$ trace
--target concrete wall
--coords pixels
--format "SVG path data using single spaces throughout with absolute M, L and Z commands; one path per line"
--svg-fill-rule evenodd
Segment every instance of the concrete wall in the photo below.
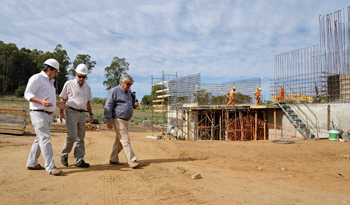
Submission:
M 333 121 L 334 124 L 337 129 L 341 129 L 344 131 L 348 131 L 350 128 L 350 104 L 348 103 L 336 103 L 332 104 L 311 104 L 307 106 L 316 114 L 316 115 L 319 121 L 319 126 L 321 131 L 325 132 L 327 129 L 327 106 L 330 105 L 330 121 Z M 312 116 L 305 106 L 301 105 L 300 106 L 305 113 L 311 117 Z M 332 124 L 330 124 L 330 128 L 332 129 Z

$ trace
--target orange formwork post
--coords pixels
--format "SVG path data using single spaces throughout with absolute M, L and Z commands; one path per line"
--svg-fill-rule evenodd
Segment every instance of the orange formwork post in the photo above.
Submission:
M 257 140 L 257 132 L 258 128 L 257 115 L 257 110 L 255 113 L 255 127 L 254 140 Z
M 275 134 L 274 139 L 276 139 L 276 110 L 274 110 L 274 132 Z

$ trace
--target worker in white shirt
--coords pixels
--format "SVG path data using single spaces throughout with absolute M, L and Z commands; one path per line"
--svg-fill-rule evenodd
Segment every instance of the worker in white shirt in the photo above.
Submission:
M 59 175 L 63 172 L 55 166 L 53 155 L 53 149 L 50 142 L 51 140 L 50 130 L 52 122 L 52 115 L 56 108 L 56 90 L 54 86 L 54 78 L 59 70 L 59 64 L 57 60 L 50 58 L 45 61 L 41 72 L 32 76 L 29 80 L 25 91 L 24 96 L 30 103 L 29 104 L 31 121 L 35 129 L 36 137 L 32 145 L 27 164 L 27 169 L 32 170 L 40 170 L 44 169 L 38 162 L 38 159 L 41 152 L 45 161 L 45 169 L 50 175 Z
M 65 104 L 68 108 L 66 110 L 66 117 L 67 137 L 61 153 L 61 162 L 64 166 L 68 166 L 68 156 L 72 149 L 74 144 L 75 167 L 87 168 L 91 165 L 85 162 L 84 158 L 85 154 L 85 144 L 84 142 L 86 126 L 86 114 L 85 116 L 86 109 L 89 114 L 90 118 L 90 123 L 93 123 L 94 120 L 90 102 L 92 99 L 92 95 L 90 86 L 85 82 L 85 80 L 89 72 L 88 67 L 84 64 L 79 64 L 75 70 L 76 72 L 76 77 L 73 79 L 66 82 L 60 95 L 61 102 L 65 102 Z M 61 123 L 64 116 L 64 109 L 60 109 L 60 117 Z

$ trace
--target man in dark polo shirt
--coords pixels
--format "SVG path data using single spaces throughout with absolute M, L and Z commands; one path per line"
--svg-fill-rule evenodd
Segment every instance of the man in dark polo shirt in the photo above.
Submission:
M 119 165 L 119 160 L 118 155 L 123 148 L 125 155 L 130 168 L 138 168 L 139 164 L 135 155 L 131 147 L 130 138 L 128 132 L 130 125 L 130 120 L 133 115 L 133 108 L 137 108 L 140 104 L 134 100 L 131 89 L 130 88 L 133 83 L 133 78 L 128 74 L 123 74 L 120 79 L 120 85 L 113 88 L 109 91 L 108 95 L 104 109 L 104 115 L 107 121 L 107 125 L 108 129 L 114 128 L 116 132 L 116 138 L 113 147 L 109 162 L 110 164 Z

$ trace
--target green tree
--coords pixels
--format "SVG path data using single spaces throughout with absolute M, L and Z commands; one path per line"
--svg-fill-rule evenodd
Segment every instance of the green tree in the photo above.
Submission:
M 60 44 L 58 44 L 54 50 L 53 54 L 53 58 L 55 58 L 59 63 L 59 68 L 60 72 L 58 72 L 55 78 L 56 88 L 57 93 L 61 93 L 62 90 L 65 83 L 68 79 L 68 66 L 71 64 L 69 60 L 71 59 L 68 56 L 67 51 L 62 49 L 62 45 Z
M 198 102 L 200 106 L 201 105 L 207 105 L 209 104 L 212 93 L 208 92 L 205 91 L 207 90 L 202 89 L 200 90 L 199 90 L 194 94 L 195 96 L 195 101 L 193 102 Z
M 113 61 L 112 61 L 110 66 L 105 68 L 105 76 L 107 80 L 103 82 L 103 85 L 107 87 L 106 89 L 109 90 L 114 87 L 118 86 L 120 84 L 119 80 L 122 75 L 128 70 L 129 70 L 129 63 L 126 62 L 124 58 L 122 58 L 114 57 Z
M 248 95 L 243 95 L 242 93 L 238 92 L 236 92 L 234 96 L 234 100 L 235 104 L 248 104 L 252 103 L 252 97 L 251 97 Z
M 228 103 L 226 101 L 227 97 L 226 96 L 222 96 L 222 95 L 220 96 L 212 96 L 211 99 L 210 103 L 213 105 L 220 105 Z
M 96 61 L 91 61 L 91 56 L 86 54 L 78 54 L 73 62 L 73 69 L 72 67 L 69 71 L 69 75 L 73 76 L 74 78 L 75 74 L 75 68 L 80 64 L 85 64 L 90 72 L 91 72 L 94 67 L 95 67 L 96 63 Z

